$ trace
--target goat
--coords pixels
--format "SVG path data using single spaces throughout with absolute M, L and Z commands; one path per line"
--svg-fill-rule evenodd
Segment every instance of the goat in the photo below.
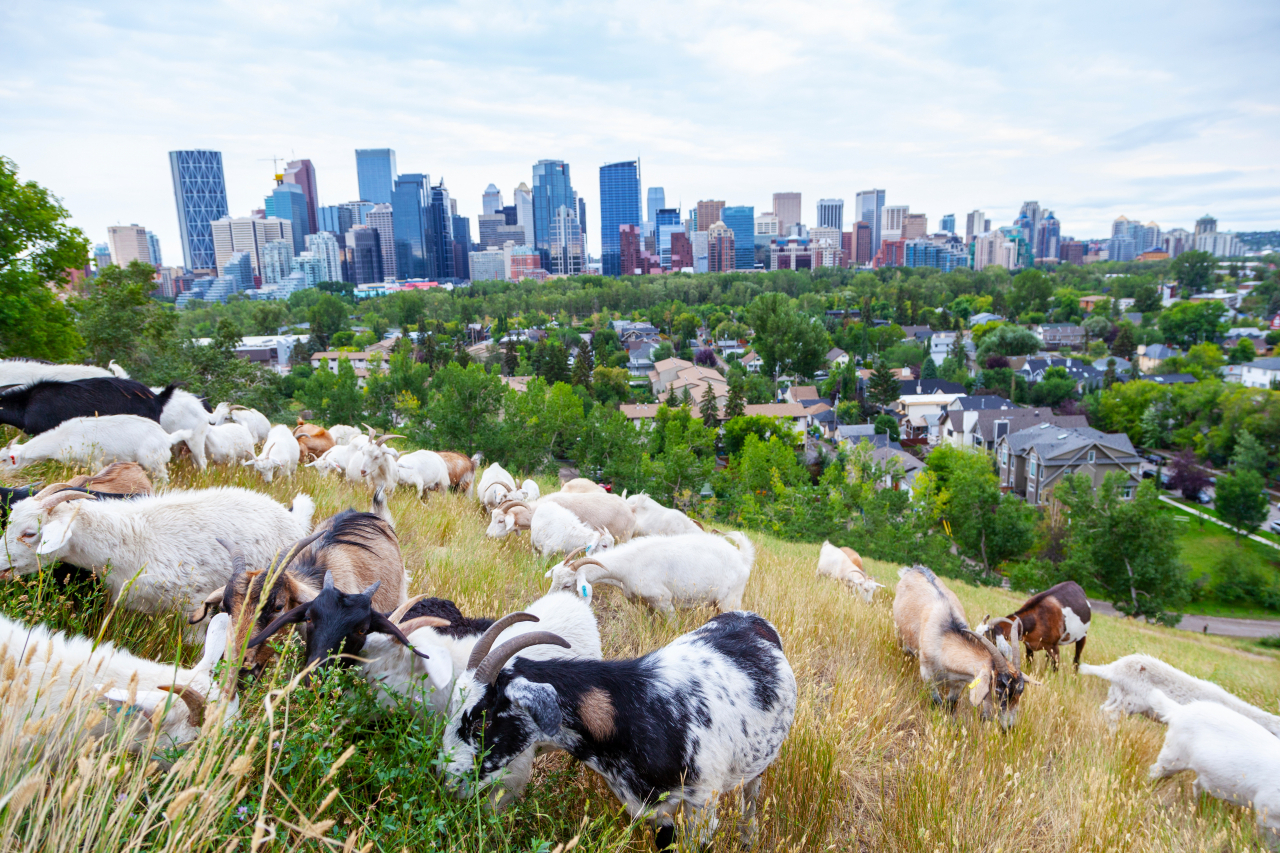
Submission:
M 658 535 L 675 535 L 701 532 L 704 528 L 679 510 L 665 507 L 644 493 L 640 493 L 626 497 L 625 502 L 635 516 L 635 536 Z
M 198 467 L 202 470 L 206 464 L 205 442 L 210 423 L 211 412 L 207 407 L 203 399 L 180 388 L 173 387 L 160 413 L 159 422 L 162 428 L 170 434 L 188 429 L 191 434 L 186 443 Z M 150 389 L 158 396 L 167 392 L 165 388 Z
M 538 504 L 532 513 L 529 526 L 531 546 L 545 558 L 554 553 L 570 553 L 581 550 L 593 553 L 613 547 L 615 543 L 614 537 L 605 528 L 589 526 L 566 508 L 556 503 Z
M 64 422 L 78 418 L 114 415 L 132 415 L 159 422 L 163 410 L 177 386 L 170 385 L 158 394 L 139 382 L 111 377 L 63 381 L 41 381 L 31 385 L 0 392 L 0 424 L 13 426 L 32 436 L 52 430 Z
M 171 457 L 171 445 L 183 439 L 169 436 L 156 421 L 133 415 L 112 415 L 101 417 L 74 418 L 19 445 L 13 438 L 0 455 L 0 472 L 12 473 L 34 463 L 52 459 L 71 465 L 95 466 L 104 462 L 125 461 L 138 463 L 156 480 L 166 483 L 168 479 L 167 465 Z
M 220 698 L 213 676 L 213 667 L 223 656 L 227 639 L 227 622 L 224 616 L 212 623 L 205 637 L 204 654 L 193 668 L 143 659 L 109 643 L 52 631 L 41 625 L 28 626 L 0 616 L 0 663 L 12 679 L 7 681 L 6 714 L 33 721 L 65 713 L 72 702 L 100 698 L 126 712 L 115 717 L 114 722 L 129 725 L 131 751 L 139 751 L 145 744 L 154 724 L 168 745 L 177 746 L 196 739 L 205 721 L 206 702 Z M 236 699 L 230 713 L 235 714 Z
M 419 450 L 399 456 L 396 460 L 396 476 L 399 483 L 411 485 L 416 489 L 419 499 L 423 496 L 423 490 L 433 492 L 444 491 L 450 488 L 450 467 L 441 454 L 426 450 Z
M 334 447 L 336 443 L 328 431 L 323 427 L 317 425 L 305 423 L 302 418 L 298 416 L 297 425 L 293 431 L 293 435 L 298 441 L 301 454 L 299 461 L 303 463 L 314 460 L 330 449 Z
M 231 556 L 233 574 L 224 587 L 210 593 L 188 619 L 193 624 L 202 620 L 213 608 L 233 615 L 234 649 L 241 647 L 252 633 L 258 633 L 283 613 L 311 601 L 320 593 L 327 573 L 333 577 L 339 590 L 352 592 L 379 584 L 371 605 L 382 611 L 391 611 L 405 601 L 408 583 L 395 531 L 379 514 L 348 509 L 322 522 L 311 535 L 294 544 L 286 557 L 283 551 L 266 571 L 249 571 L 242 551 L 232 541 L 220 540 Z M 247 650 L 242 666 L 257 675 L 274 656 L 269 646 L 259 645 Z M 380 491 L 375 499 L 375 511 L 383 497 Z
M 218 404 L 209 418 L 211 425 L 217 426 L 231 421 L 245 426 L 253 436 L 255 446 L 265 441 L 269 433 L 271 426 L 269 419 L 257 410 L 238 405 L 223 402 Z
M 349 444 L 355 439 L 363 435 L 363 432 L 358 428 L 347 425 L 336 425 L 328 427 L 328 431 L 336 446 L 340 446 Z
M 1155 781 L 1185 770 L 1192 770 L 1198 775 L 1192 787 L 1194 795 L 1206 793 L 1230 803 L 1254 809 L 1259 829 L 1271 837 L 1273 846 L 1280 845 L 1280 741 L 1256 722 L 1216 702 L 1200 701 L 1182 704 L 1166 696 L 1158 689 L 1152 689 L 1149 699 L 1155 717 L 1169 725 L 1162 748 L 1148 775 Z
M 352 444 L 338 444 L 307 465 L 323 473 L 335 473 L 344 474 L 354 455 L 361 452 L 361 446 Z
M 983 720 L 997 714 L 1002 727 L 1008 729 L 1017 723 L 1019 701 L 1026 684 L 1039 684 L 1021 672 L 1018 659 L 1018 629 L 1013 631 L 1008 655 L 986 638 L 970 630 L 960 600 L 925 566 L 900 568 L 893 609 L 895 625 L 905 651 L 918 659 L 921 678 L 929 687 L 934 703 L 945 703 L 953 711 L 962 691 L 968 687 L 970 704 L 981 707 Z
M 191 449 L 199 468 L 203 469 L 209 461 L 218 464 L 232 464 L 249 462 L 255 458 L 253 434 L 243 425 L 233 421 L 215 426 L 204 424 L 195 429 L 179 430 L 171 433 L 171 438 L 184 440 Z
M 226 582 L 233 568 L 217 537 L 241 542 L 249 561 L 264 566 L 279 549 L 308 534 L 315 503 L 305 494 L 295 496 L 292 512 L 261 493 L 238 488 L 219 488 L 174 492 L 119 501 L 98 500 L 82 492 L 63 490 L 20 502 L 13 510 L 5 536 L 0 579 L 38 571 L 40 557 L 99 572 L 110 593 L 131 609 L 154 613 L 190 605 Z
M 825 540 L 820 549 L 816 574 L 831 577 L 847 585 L 851 590 L 857 589 L 868 604 L 872 601 L 875 591 L 883 585 L 869 578 L 862 568 L 860 557 L 849 548 L 837 548 Z M 858 558 L 857 564 L 850 558 L 850 554 Z
M 500 538 L 513 533 L 530 529 L 533 512 L 533 506 L 521 500 L 509 499 L 491 511 L 491 521 L 486 531 L 486 535 L 493 538 Z
M 607 529 L 618 543 L 625 543 L 633 538 L 636 522 L 636 515 L 621 496 L 605 493 L 568 493 L 560 492 L 547 495 L 540 499 L 539 504 L 556 503 L 568 509 L 590 527 Z
M 593 556 L 563 561 L 548 571 L 545 577 L 552 578 L 552 589 L 572 589 L 590 601 L 594 583 L 604 583 L 620 587 L 629 599 L 643 601 L 649 606 L 673 617 L 676 608 L 692 608 L 713 604 L 723 613 L 740 609 L 754 560 L 754 546 L 743 533 L 732 532 L 723 536 L 703 533 L 667 537 L 641 538 Z
M 20 358 L 0 359 L 0 389 L 16 386 L 27 386 L 43 381 L 72 381 L 82 379 L 117 376 L 128 380 L 129 375 L 112 360 L 106 370 L 92 365 L 74 364 L 58 364 L 32 359 Z
M 476 490 L 481 503 L 487 508 L 491 510 L 500 505 L 511 493 L 516 491 L 516 485 L 513 477 L 497 463 L 493 463 L 484 470 Z
M 523 494 L 523 499 L 527 501 L 537 501 L 541 496 L 540 488 L 534 480 L 530 479 L 525 479 L 521 484 L 519 492 Z
M 1140 714 L 1156 719 L 1155 708 L 1151 700 L 1152 691 L 1159 690 L 1168 699 L 1185 705 L 1194 702 L 1215 702 L 1251 720 L 1280 738 L 1280 718 L 1242 700 L 1216 684 L 1190 675 L 1156 658 L 1143 654 L 1131 654 L 1104 665 L 1082 664 L 1079 670 L 1082 674 L 1100 677 L 1110 682 L 1107 697 L 1101 708 L 1113 726 L 1124 714 Z
M 480 460 L 480 453 L 472 457 L 468 457 L 461 453 L 450 451 L 438 451 L 438 455 L 447 467 L 450 487 L 454 490 L 472 496 L 474 483 L 475 472 Z
M 580 477 L 569 480 L 561 486 L 561 493 L 574 494 L 581 494 L 604 493 L 607 491 L 602 486 L 589 479 Z
M 128 496 L 152 493 L 152 485 L 143 468 L 135 462 L 116 462 L 108 465 L 93 475 L 77 475 L 67 482 L 67 486 L 90 490 L 98 496 L 109 495 Z
M 396 434 L 385 434 L 376 438 L 372 427 L 367 427 L 369 431 L 369 442 L 353 456 L 347 470 L 347 479 L 354 480 L 354 469 L 358 468 L 358 480 L 370 483 L 374 489 L 394 490 L 399 483 L 399 451 L 385 444 L 391 439 L 404 437 Z
M 985 637 L 992 629 L 1009 641 L 1014 620 L 1020 621 L 1022 630 L 1021 639 L 1027 653 L 1026 665 L 1030 668 L 1035 651 L 1046 651 L 1054 671 L 1058 670 L 1060 645 L 1075 644 L 1075 669 L 1079 671 L 1081 654 L 1087 639 L 1087 633 L 1091 618 L 1091 609 L 1084 590 L 1073 581 L 1065 581 L 1028 599 L 1017 611 L 992 624 L 987 615 L 976 631 Z
M 31 497 L 40 489 L 40 484 L 17 488 L 0 487 L 0 526 L 7 524 L 10 508 L 21 501 Z
M 716 830 L 716 799 L 725 792 L 740 791 L 743 821 L 739 829 L 745 843 L 751 844 L 761 777 L 777 757 L 794 719 L 797 697 L 796 681 L 775 628 L 755 613 L 725 613 L 658 650 L 636 660 L 535 660 L 526 656 L 508 664 L 512 656 L 538 642 L 570 648 L 568 641 L 546 630 L 530 632 L 473 658 L 454 689 L 461 702 L 444 730 L 445 780 L 460 797 L 475 793 L 474 779 L 484 787 L 503 777 L 502 786 L 521 787 L 529 774 L 522 761 L 540 746 L 563 749 L 598 773 L 635 819 L 643 817 L 656 824 L 659 849 L 674 841 L 676 814 L 683 813 L 686 827 L 706 846 Z
M 283 471 L 285 477 L 291 477 L 297 468 L 300 453 L 298 442 L 286 425 L 275 425 L 271 429 L 260 453 L 257 457 L 241 462 L 245 466 L 252 466 L 262 477 L 265 483 L 271 483 L 277 471 Z

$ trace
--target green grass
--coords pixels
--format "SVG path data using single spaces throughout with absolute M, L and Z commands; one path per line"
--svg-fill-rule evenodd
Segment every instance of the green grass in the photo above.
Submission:
M 1153 785 L 1145 776 L 1162 743 L 1164 727 L 1141 718 L 1123 720 L 1113 732 L 1098 711 L 1107 687 L 1095 679 L 1035 668 L 1045 686 L 1027 688 L 1018 726 L 1007 734 L 980 720 L 966 703 L 954 714 L 931 704 L 915 663 L 900 652 L 890 610 L 897 565 L 867 559 L 868 571 L 888 586 L 870 606 L 815 571 L 817 548 L 750 533 L 759 550 L 744 604 L 776 625 L 800 687 L 796 720 L 781 754 L 766 775 L 758 850 L 1040 851 L 1183 851 L 1244 849 L 1258 843 L 1250 814 L 1192 793 L 1189 773 Z M 632 824 L 598 776 L 559 753 L 539 757 L 526 797 L 501 814 L 448 796 L 434 774 L 440 723 L 399 708 L 379 711 L 367 686 L 341 673 L 307 688 L 289 684 L 299 659 L 288 644 L 276 667 L 241 695 L 241 717 L 226 731 L 211 724 L 169 771 L 126 755 L 116 745 L 78 740 L 68 761 L 15 746 L 30 733 L 13 714 L 0 715 L 0 795 L 15 794 L 0 810 L 4 851 L 250 850 L 256 834 L 275 838 L 260 850 L 341 850 L 552 851 L 576 838 L 578 851 L 651 851 L 648 832 Z M 453 598 L 466 613 L 491 614 L 517 609 L 544 592 L 547 562 L 531 554 L 525 538 L 485 539 L 485 514 L 464 496 L 439 496 L 424 504 L 402 489 L 390 501 L 412 590 Z M 1084 659 L 1098 663 L 1139 650 L 1155 655 L 1273 711 L 1280 700 L 1279 655 L 1258 645 L 1101 617 L 1094 620 Z M 178 645 L 183 615 L 145 617 L 111 609 L 97 584 L 69 592 L 39 576 L 0 585 L 0 611 L 105 638 L 143 654 L 193 659 L 196 649 Z M 603 587 L 594 602 L 607 657 L 640 655 L 705 622 L 710 611 L 683 611 L 671 622 Z M 177 464 L 174 486 L 240 485 L 260 490 L 285 503 L 302 491 L 317 500 L 317 518 L 368 502 L 368 495 L 344 482 L 306 472 L 265 486 L 243 469 L 197 473 Z M 1024 596 L 949 581 L 973 619 L 1014 609 Z M 22 663 L 11 650 L 0 650 L 5 678 L 20 678 Z M 713 850 L 736 850 L 726 818 Z M 65 473 L 47 465 L 37 472 L 50 483 Z
M 1194 509 L 1218 519 L 1222 520 L 1220 513 L 1213 507 L 1203 505 L 1170 495 L 1176 502 L 1190 508 Z M 1254 533 L 1262 538 L 1280 545 L 1280 536 L 1268 530 L 1265 524 Z M 1276 553 L 1280 553 L 1279 549 Z
M 1236 536 L 1228 529 L 1165 504 L 1161 509 L 1169 515 L 1187 517 L 1187 521 L 1177 523 L 1178 539 L 1181 549 L 1181 557 L 1188 567 L 1192 581 L 1203 579 L 1210 585 L 1218 579 L 1218 566 L 1223 556 L 1229 549 L 1241 555 L 1246 566 L 1257 569 L 1275 581 L 1280 581 L 1280 551 L 1242 536 L 1237 543 Z M 1280 620 L 1280 613 L 1262 608 L 1225 603 L 1210 599 L 1202 599 L 1186 606 L 1186 612 L 1199 615 Z

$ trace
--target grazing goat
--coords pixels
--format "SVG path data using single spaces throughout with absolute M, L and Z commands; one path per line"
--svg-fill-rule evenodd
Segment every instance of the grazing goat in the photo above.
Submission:
M 1059 645 L 1075 644 L 1074 668 L 1079 671 L 1081 654 L 1086 642 L 1091 618 L 1091 609 L 1084 590 L 1073 581 L 1065 581 L 1028 599 L 1017 611 L 992 624 L 988 615 L 975 631 L 985 637 L 993 630 L 1009 642 L 1014 620 L 1021 622 L 1021 639 L 1027 653 L 1026 665 L 1030 669 L 1035 651 L 1046 651 L 1054 671 L 1059 667 Z
M 115 715 L 112 722 L 129 726 L 131 752 L 144 746 L 155 724 L 163 737 L 161 748 L 181 745 L 196 739 L 204 722 L 206 701 L 216 701 L 220 696 L 213 680 L 213 667 L 223 656 L 227 640 L 227 622 L 223 616 L 211 624 L 205 638 L 204 654 L 192 669 L 140 658 L 107 642 L 51 631 L 41 625 L 28 626 L 0 616 L 0 663 L 13 680 L 7 680 L 6 714 L 33 721 L 65 713 L 72 702 L 101 698 L 126 713 Z
M 0 360 L 0 389 L 30 385 L 43 381 L 72 381 L 82 379 L 117 376 L 128 380 L 129 375 L 112 360 L 106 370 L 92 365 L 74 364 L 58 364 L 32 359 L 18 358 Z
M 396 434 L 386 434 L 375 439 L 373 427 L 367 427 L 369 431 L 369 442 L 361 448 L 360 453 L 353 456 L 347 470 L 347 479 L 371 483 L 374 489 L 394 490 L 400 481 L 398 467 L 399 451 L 385 444 L 391 439 L 404 437 Z
M 848 548 L 837 548 L 825 540 L 820 549 L 817 567 L 817 574 L 833 578 L 847 585 L 851 590 L 856 589 L 867 603 L 872 602 L 875 591 L 883 585 L 869 578 L 861 566 L 861 557 Z M 856 564 L 849 554 L 857 558 Z
M 321 592 L 326 574 L 331 573 L 339 590 L 353 592 L 380 583 L 371 605 L 381 611 L 392 611 L 406 599 L 408 584 L 395 531 L 379 514 L 348 509 L 320 523 L 312 534 L 292 546 L 287 554 L 282 552 L 266 571 L 249 571 L 243 552 L 231 541 L 220 540 L 231 556 L 233 572 L 225 587 L 210 593 L 188 621 L 199 623 L 211 609 L 220 609 L 233 617 L 233 648 L 238 650 L 250 635 L 261 631 L 283 613 L 311 601 Z M 259 645 L 247 650 L 242 666 L 257 675 L 274 656 L 269 646 Z M 274 583 L 264 591 L 268 579 Z
M 602 583 L 620 587 L 629 599 L 641 601 L 671 617 L 676 609 L 715 605 L 722 613 L 740 609 L 754 560 L 754 546 L 743 533 L 732 532 L 723 536 L 705 533 L 638 539 L 592 556 L 559 563 L 546 573 L 552 580 L 552 589 L 571 589 L 590 601 L 593 584 Z
M 171 438 L 184 440 L 190 448 L 199 468 L 203 469 L 209 461 L 218 464 L 232 464 L 248 462 L 255 458 L 253 437 L 247 427 L 235 422 L 229 422 L 217 426 L 203 425 L 193 430 L 179 430 L 171 433 Z M 203 444 L 198 444 L 199 436 L 203 436 Z
M 1018 663 L 1018 630 L 1014 630 L 1008 657 L 994 643 L 970 630 L 960 600 L 925 566 L 900 568 L 893 609 L 895 624 L 904 649 L 918 659 L 921 678 L 928 686 L 935 703 L 946 703 L 953 711 L 963 690 L 968 689 L 971 705 L 980 706 L 983 719 L 989 719 L 997 713 L 1001 727 L 1008 729 L 1017 723 L 1019 701 L 1026 684 L 1039 684 L 1021 672 Z
M 171 434 L 188 429 L 191 434 L 186 443 L 198 467 L 203 470 L 206 464 L 206 452 L 205 443 L 210 424 L 211 411 L 207 407 L 203 399 L 180 388 L 173 388 L 160 414 L 159 423 L 166 432 Z M 167 393 L 165 388 L 151 388 L 157 396 Z
M 1082 664 L 1079 671 L 1083 674 L 1100 677 L 1110 682 L 1107 699 L 1100 707 L 1113 726 L 1124 714 L 1140 714 L 1156 719 L 1151 696 L 1158 689 L 1167 698 L 1180 704 L 1195 702 L 1215 702 L 1253 721 L 1280 739 L 1280 718 L 1240 699 L 1216 684 L 1190 675 L 1156 658 L 1143 654 L 1131 654 L 1104 665 Z
M 247 428 L 253 436 L 255 446 L 267 439 L 271 426 L 270 421 L 262 414 L 255 409 L 223 402 L 218 404 L 209 418 L 211 425 L 221 425 L 229 421 L 241 424 Z
M 513 477 L 497 462 L 487 467 L 482 474 L 476 490 L 480 501 L 487 508 L 491 510 L 496 508 L 507 499 L 510 494 L 516 491 L 516 485 Z
M 308 534 L 315 505 L 305 493 L 295 496 L 292 512 L 261 493 L 237 488 L 220 488 L 173 492 L 118 501 L 97 500 L 82 492 L 65 490 L 20 502 L 13 510 L 4 537 L 4 553 L 0 559 L 0 579 L 38 571 L 40 557 L 98 572 L 115 598 L 130 609 L 153 613 L 189 606 L 228 581 L 232 567 L 226 551 L 217 541 L 219 537 L 240 542 L 252 564 L 267 565 L 277 550 Z
M 607 529 L 618 543 L 625 543 L 632 539 L 636 524 L 636 515 L 621 496 L 605 493 L 568 493 L 560 492 L 547 495 L 540 499 L 539 504 L 556 503 L 568 509 L 590 527 Z
M 67 486 L 90 490 L 97 495 L 113 495 L 124 496 L 148 494 L 152 493 L 152 485 L 143 468 L 135 462 L 116 462 L 108 465 L 94 475 L 77 475 L 67 482 Z
M 1149 769 L 1150 779 L 1157 780 L 1185 770 L 1191 770 L 1198 774 L 1193 786 L 1193 795 L 1206 793 L 1230 803 L 1253 809 L 1259 829 L 1269 836 L 1273 847 L 1280 846 L 1280 739 L 1254 721 L 1216 702 L 1200 701 L 1182 704 L 1153 689 L 1148 697 L 1155 716 L 1168 725 L 1163 745 L 1155 763 Z
M 673 842 L 677 813 L 698 842 L 709 846 L 717 825 L 715 814 L 717 797 L 737 790 L 742 802 L 741 838 L 749 845 L 754 838 L 754 817 L 762 775 L 776 759 L 793 722 L 797 699 L 796 681 L 774 626 L 754 613 L 724 613 L 660 649 L 636 660 L 534 660 L 526 656 L 508 664 L 513 655 L 538 642 L 570 647 L 571 643 L 551 632 L 534 631 L 497 646 L 477 661 L 474 655 L 454 691 L 463 701 L 444 730 L 445 779 L 460 797 L 472 794 L 477 777 L 480 785 L 522 786 L 529 775 L 521 761 L 540 746 L 563 749 L 601 775 L 632 817 L 656 823 L 659 850 Z
M 533 512 L 533 507 L 524 501 L 512 499 L 504 502 L 491 511 L 491 521 L 486 530 L 486 535 L 492 538 L 500 538 L 513 533 L 530 529 Z
M 182 440 L 168 435 L 156 421 L 133 415 L 112 415 L 101 417 L 74 418 L 19 445 L 14 438 L 0 455 L 0 472 L 11 473 L 35 463 L 51 459 L 70 465 L 96 466 L 105 462 L 120 461 L 136 462 L 144 468 L 152 478 L 163 483 L 168 481 L 167 465 L 171 457 L 171 445 Z
M 615 539 L 606 528 L 589 526 L 568 509 L 559 504 L 549 502 L 537 505 L 531 515 L 529 527 L 531 546 L 545 558 L 555 553 L 570 553 L 581 550 L 591 554 L 614 547 Z
M 534 480 L 530 479 L 525 479 L 521 484 L 519 491 L 523 496 L 523 500 L 532 502 L 538 500 L 541 496 L 540 488 Z
M 359 437 L 363 436 L 363 432 L 358 428 L 347 425 L 336 425 L 328 427 L 328 431 L 336 446 L 340 446 L 349 444 Z
M 600 485 L 589 479 L 580 477 L 569 480 L 561 486 L 561 493 L 574 494 L 583 494 L 606 493 L 606 490 Z
M 265 483 L 271 483 L 277 471 L 283 471 L 284 476 L 291 477 L 297 468 L 300 453 L 298 442 L 286 425 L 275 425 L 271 429 L 260 453 L 257 457 L 240 463 L 245 466 L 252 466 L 262 477 Z
M 481 458 L 479 453 L 472 457 L 468 457 L 461 453 L 450 451 L 439 451 L 438 455 L 443 461 L 447 467 L 450 486 L 453 490 L 464 493 L 469 497 L 473 495 L 473 491 L 475 472 Z
M 344 474 L 355 455 L 361 452 L 362 445 L 350 444 L 338 444 L 307 465 L 323 473 L 333 473 Z
M 702 526 L 679 510 L 665 507 L 644 493 L 639 493 L 626 498 L 625 502 L 635 516 L 634 536 L 661 535 L 675 535 L 702 532 Z
M 157 394 L 145 385 L 132 380 L 110 377 L 77 380 L 68 382 L 44 381 L 0 393 L 0 424 L 13 426 L 32 436 L 52 430 L 64 422 L 77 418 L 116 415 L 133 415 L 159 423 L 162 412 L 177 387 L 172 385 Z
M 40 488 L 40 484 L 17 488 L 0 487 L 0 526 L 7 524 L 10 508 L 19 502 L 33 496 Z
M 298 417 L 296 426 L 292 433 L 299 443 L 301 453 L 299 462 L 305 463 L 318 458 L 336 445 L 330 433 L 323 427 L 317 425 L 305 423 L 302 418 Z
M 397 482 L 415 487 L 419 499 L 423 496 L 424 491 L 436 492 L 449 490 L 450 484 L 450 467 L 441 454 L 426 450 L 419 450 L 399 456 L 395 461 Z

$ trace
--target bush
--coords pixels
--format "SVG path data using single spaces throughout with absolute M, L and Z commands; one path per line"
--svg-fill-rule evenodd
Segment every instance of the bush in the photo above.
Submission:
M 1256 567 L 1246 566 L 1244 554 L 1235 549 L 1227 549 L 1217 564 L 1217 579 L 1213 586 L 1213 592 L 1219 601 L 1229 604 L 1250 604 L 1269 609 L 1280 609 L 1280 588 L 1270 582 Z
M 1276 649 L 1280 649 L 1280 634 L 1260 638 L 1257 642 L 1259 645 L 1265 648 Z
M 1059 580 L 1057 568 L 1047 560 L 1033 558 L 1028 560 L 1004 563 L 997 568 L 1009 581 L 1012 589 L 1025 592 L 1037 592 L 1048 588 Z

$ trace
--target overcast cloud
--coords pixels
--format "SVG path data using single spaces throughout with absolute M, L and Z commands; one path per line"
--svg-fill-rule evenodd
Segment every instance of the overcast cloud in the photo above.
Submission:
M 908 204 L 936 229 L 941 214 L 983 209 L 996 225 L 1011 222 L 1023 200 L 1037 200 L 1062 220 L 1064 236 L 1105 236 L 1119 214 L 1188 228 L 1207 211 L 1228 231 L 1280 228 L 1280 4 L 1272 2 L 1169 3 L 755 2 L 403 2 L 65 2 L 41 1 L 0 5 L 0 152 L 58 195 L 93 242 L 105 241 L 107 225 L 136 222 L 159 234 L 167 264 L 182 263 L 166 152 L 184 147 L 223 151 L 230 209 L 237 216 L 259 206 L 272 184 L 272 156 L 313 160 L 322 205 L 356 198 L 355 147 L 394 147 L 400 169 L 443 177 L 463 214 L 475 217 L 485 185 L 496 182 L 507 200 L 538 158 L 564 159 L 587 204 L 590 250 L 599 252 L 598 166 L 641 156 L 644 186 L 665 186 L 669 205 L 711 198 L 768 209 L 775 191 L 802 191 L 806 222 L 813 222 L 818 198 L 843 197 L 847 214 L 859 189 L 885 188 L 888 204 Z

